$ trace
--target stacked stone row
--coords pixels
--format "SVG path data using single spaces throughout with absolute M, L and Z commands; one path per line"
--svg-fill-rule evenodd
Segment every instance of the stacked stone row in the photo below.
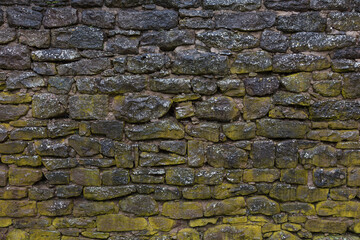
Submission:
M 0 0 L 0 239 L 15 240 L 64 240 L 83 239 L 134 240 L 199 239 L 210 240 L 233 239 L 342 239 L 359 240 L 360 226 L 360 144 L 359 140 L 360 96 L 360 49 L 358 45 L 360 26 L 360 0 L 74 0 Z

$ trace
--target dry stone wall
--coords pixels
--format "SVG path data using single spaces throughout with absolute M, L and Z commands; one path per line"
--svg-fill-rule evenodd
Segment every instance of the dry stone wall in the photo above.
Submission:
M 360 29 L 360 0 L 0 0 L 0 240 L 72 240 L 76 239 L 141 240 L 214 240 L 237 239 L 253 240 L 270 239 L 360 240 L 360 153 L 359 130 L 360 108 L 360 48 L 358 44 Z

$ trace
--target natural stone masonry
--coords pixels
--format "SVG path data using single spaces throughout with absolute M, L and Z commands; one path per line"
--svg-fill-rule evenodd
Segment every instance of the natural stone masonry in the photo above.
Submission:
M 360 0 L 0 0 L 0 240 L 85 240 L 96 239 L 119 240 L 277 240 L 281 239 L 360 240 L 360 63 Z

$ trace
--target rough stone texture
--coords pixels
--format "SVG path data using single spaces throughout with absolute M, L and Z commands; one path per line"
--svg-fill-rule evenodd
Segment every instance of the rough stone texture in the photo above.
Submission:
M 256 240 L 269 239 L 359 240 L 360 228 L 360 146 L 359 142 L 360 96 L 360 49 L 358 42 L 360 27 L 360 0 L 0 0 L 0 240 L 81 240 L 96 239 L 119 240 L 230 240 L 235 239 Z

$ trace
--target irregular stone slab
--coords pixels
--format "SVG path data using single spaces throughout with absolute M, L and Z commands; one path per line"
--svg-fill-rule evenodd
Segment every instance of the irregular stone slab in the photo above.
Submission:
M 0 30 L 0 44 L 6 44 L 16 39 L 16 31 L 14 29 L 10 28 L 7 28 Z
M 201 203 L 193 202 L 166 202 L 163 204 L 162 215 L 167 216 L 174 219 L 191 219 L 198 218 L 203 216 L 203 209 Z
M 245 96 L 243 102 L 244 106 L 243 111 L 243 118 L 246 120 L 251 120 L 261 118 L 267 115 L 270 109 L 271 105 L 271 98 L 269 97 L 261 97 L 263 98 L 257 97 L 251 97 Z
M 68 150 L 69 150 L 65 143 L 61 141 L 51 140 L 45 139 L 47 140 L 43 140 L 35 141 L 34 144 L 35 151 L 38 155 L 43 156 L 63 157 L 67 157 L 68 155 Z
M 237 11 L 251 11 L 260 8 L 261 4 L 261 0 L 229 0 L 231 1 L 225 0 L 205 0 L 203 3 L 204 8 L 207 9 L 214 9 L 216 10 L 229 9 Z
M 68 76 L 87 75 L 94 75 L 98 74 L 111 67 L 111 64 L 110 59 L 104 58 L 98 58 L 96 59 L 82 59 L 76 62 L 59 65 L 57 67 L 58 74 L 64 76 Z
M 211 240 L 219 240 L 234 239 L 241 238 L 245 240 L 260 240 L 262 239 L 261 228 L 260 226 L 254 225 L 238 224 L 234 225 L 230 225 L 222 224 L 223 225 L 218 225 L 210 228 L 206 231 L 204 235 L 204 239 Z
M 293 93 L 282 91 L 278 91 L 278 92 L 274 94 L 272 99 L 274 104 L 287 106 L 291 105 L 300 106 L 310 106 L 311 100 L 311 99 L 310 95 L 306 93 L 302 94 Z
M 157 166 L 161 166 L 174 165 L 183 164 L 187 162 L 187 160 L 185 157 L 174 154 L 153 153 L 152 153 L 143 152 L 140 154 L 140 158 L 139 162 L 140 166 L 147 167 Z
M 167 10 L 159 11 L 161 10 L 145 11 L 139 11 L 131 10 L 133 11 L 127 10 L 129 11 L 119 11 L 118 14 L 117 25 L 121 28 L 127 29 L 142 30 L 151 30 L 168 29 L 175 28 L 178 23 L 178 13 L 172 10 Z
M 232 97 L 241 97 L 245 95 L 245 89 L 244 84 L 242 80 L 238 79 L 226 78 L 228 79 L 224 79 L 217 82 L 217 84 L 220 90 L 224 95 Z
M 198 93 L 204 95 L 212 95 L 217 92 L 217 87 L 216 83 L 213 79 L 209 79 L 205 78 L 196 77 L 191 80 L 191 82 L 192 88 L 195 93 Z
M 321 130 L 314 130 L 310 131 L 307 135 L 308 139 L 332 142 L 350 141 L 357 141 L 359 138 L 359 132 L 356 130 L 332 130 L 325 129 Z
M 296 72 L 307 71 L 307 72 L 329 68 L 331 64 L 325 57 L 312 55 L 296 54 L 276 54 L 273 58 L 273 71 L 276 72 Z
M 214 142 L 218 142 L 219 141 L 220 131 L 220 125 L 216 123 L 206 122 L 200 122 L 199 124 L 193 125 L 190 124 L 186 125 L 185 129 L 186 133 L 193 137 L 202 138 L 206 139 L 206 140 Z
M 91 132 L 94 134 L 99 134 L 104 135 L 108 138 L 110 138 L 116 140 L 122 140 L 124 127 L 124 122 L 120 121 L 112 120 L 103 120 L 101 121 L 92 122 L 91 125 Z
M 74 82 L 73 78 L 67 77 L 50 77 L 48 80 L 48 91 L 52 93 L 59 94 L 68 94 L 71 89 L 72 85 Z
M 241 122 L 237 123 L 232 123 L 226 124 L 222 126 L 223 131 L 226 136 L 227 137 L 232 140 L 245 140 L 255 138 L 255 135 L 256 127 L 255 123 L 250 123 Z
M 195 36 L 194 32 L 187 30 L 179 30 L 173 29 L 175 30 L 156 32 L 152 32 L 144 33 L 141 39 L 141 45 L 154 45 L 159 46 L 161 50 L 167 51 L 174 50 L 176 47 L 184 45 L 190 45 L 194 44 L 195 40 Z
M 244 80 L 245 88 L 247 93 L 252 96 L 263 96 L 273 94 L 279 87 L 280 83 L 278 78 L 276 77 L 267 77 L 263 78 L 248 78 Z
M 26 115 L 29 109 L 29 107 L 25 105 L 4 105 L 0 104 L 0 122 L 7 121 L 16 120 L 20 118 L 22 116 Z
M 339 12 L 333 12 L 329 14 L 330 25 L 334 28 L 341 31 L 359 31 L 360 29 L 360 13 L 354 12 L 343 12 L 345 13 Z
M 23 44 L 27 45 L 31 47 L 42 48 L 48 48 L 50 45 L 50 31 L 48 30 L 25 30 L 21 29 L 20 31 L 19 29 L 19 42 Z
M 157 202 L 150 196 L 146 195 L 133 195 L 135 196 L 130 196 L 120 201 L 120 207 L 124 212 L 128 212 L 136 215 L 137 216 L 149 216 L 157 214 L 159 211 Z
M 22 218 L 27 217 L 33 217 L 37 215 L 36 201 L 31 201 L 25 200 L 27 201 L 11 200 L 0 200 L 0 205 L 2 206 L 2 210 L 0 211 L 0 215 L 3 217 L 7 216 L 8 217 Z M 18 236 L 17 234 L 16 237 Z
M 254 72 L 264 72 L 271 71 L 272 69 L 272 58 L 270 54 L 264 51 L 259 51 L 257 52 L 250 52 L 242 53 L 238 54 L 236 59 L 231 66 L 231 70 L 230 68 L 231 73 L 238 74 Z
M 73 8 L 69 8 L 65 7 L 67 8 L 50 8 L 46 9 L 45 14 L 44 12 L 43 24 L 45 28 L 52 28 L 63 27 L 72 25 L 76 24 L 78 20 L 77 17 L 77 10 Z
M 37 94 L 33 96 L 32 105 L 32 111 L 33 117 L 42 119 L 49 118 L 57 117 L 62 115 L 65 114 L 67 106 L 67 96 L 61 95 L 57 95 L 49 93 L 44 93 L 40 94 Z
M 346 222 L 339 220 L 333 220 L 315 219 L 311 219 L 306 221 L 305 226 L 306 229 L 312 232 L 320 232 L 333 233 L 337 233 L 341 234 L 346 232 L 347 230 L 347 226 Z
M 14 27 L 30 28 L 39 29 L 41 25 L 41 23 L 43 16 L 40 12 L 24 7 L 17 6 L 15 7 L 9 7 L 7 10 L 7 17 L 9 25 L 9 26 Z
M 37 61 L 72 61 L 79 60 L 81 56 L 80 55 L 78 51 L 69 49 L 49 49 L 45 50 L 42 50 L 32 51 L 31 56 L 32 60 Z
M 346 180 L 347 174 L 345 169 L 335 168 L 325 168 L 327 169 L 321 168 L 316 168 L 318 169 L 314 169 L 313 174 L 314 182 L 315 186 L 322 188 L 330 188 L 340 186 L 346 184 Z
M 123 36 L 116 36 L 116 37 L 109 39 L 106 43 L 105 50 L 113 53 L 124 54 L 137 54 L 138 52 L 139 39 L 137 38 L 130 38 Z
M 174 120 L 167 119 L 165 120 L 161 120 L 154 122 L 141 125 L 126 125 L 125 130 L 126 136 L 132 140 L 136 141 L 141 140 L 156 139 L 160 138 L 161 139 L 182 139 L 185 133 L 182 125 Z
M 134 185 L 128 185 L 126 186 L 103 186 L 99 187 L 95 186 L 85 187 L 83 192 L 84 196 L 85 199 L 92 200 L 101 201 L 108 200 L 121 197 L 126 196 L 137 191 Z
M 225 122 L 235 120 L 239 117 L 240 113 L 236 103 L 235 102 L 232 98 L 228 97 L 224 97 L 220 96 L 222 97 L 212 97 L 205 101 L 195 103 L 195 115 L 200 118 L 210 120 L 221 121 Z
M 318 167 L 327 167 L 336 166 L 337 162 L 337 159 L 341 156 L 341 152 L 338 151 L 334 148 L 330 146 L 326 145 L 320 145 L 313 148 L 305 149 L 306 150 L 301 150 L 299 156 L 302 162 L 302 164 L 312 164 Z
M 47 129 L 44 127 L 25 127 L 23 128 L 19 128 L 14 130 L 10 133 L 9 138 L 13 140 L 29 140 L 41 138 L 47 138 L 48 134 L 47 133 Z
M 270 199 L 265 196 L 256 196 L 254 197 L 248 198 L 246 202 L 249 210 L 252 214 L 257 214 L 272 215 L 276 214 L 280 212 L 280 207 L 278 203 Z
M 351 1 L 347 0 L 311 0 L 310 2 L 310 6 L 312 9 L 319 10 L 338 10 L 342 11 L 347 10 L 351 7 Z
M 81 156 L 93 156 L 99 153 L 100 151 L 100 145 L 97 139 L 85 137 L 81 137 L 77 135 L 73 135 L 68 139 L 69 145 L 70 146 L 75 149 L 76 152 Z
M 41 180 L 42 176 L 42 171 L 37 169 L 29 168 L 10 168 L 9 171 L 9 183 L 10 185 L 19 186 L 25 186 L 32 185 Z M 23 177 L 26 176 L 26 178 Z
M 335 59 L 356 59 L 360 58 L 360 48 L 355 46 L 356 47 L 349 47 L 337 50 L 333 52 L 331 57 Z
M 250 154 L 250 156 L 253 161 L 253 167 L 256 168 L 270 168 L 274 166 L 275 158 L 275 145 L 273 141 L 257 141 L 253 142 Z
M 6 81 L 6 85 L 8 89 L 33 88 L 42 87 L 46 86 L 46 83 L 43 77 L 40 76 L 33 72 L 12 71 L 8 76 L 7 80 Z
M 262 120 L 257 120 L 256 125 L 257 123 L 257 134 L 263 136 L 270 138 L 305 138 L 306 135 L 309 130 L 309 127 L 307 123 L 298 121 L 291 121 L 271 119 L 260 119 Z
M 275 24 L 276 16 L 273 12 L 248 12 L 244 13 L 216 13 L 215 18 L 216 28 L 222 28 L 233 29 L 245 31 L 257 31 L 272 27 Z
M 158 71 L 162 69 L 165 65 L 169 63 L 170 60 L 168 56 L 163 54 L 151 53 L 147 53 L 141 55 L 130 57 L 127 58 L 127 63 L 126 68 L 129 72 L 137 74 L 146 73 L 150 73 Z
M 69 99 L 69 109 L 70 117 L 74 119 L 102 119 L 106 117 L 108 113 L 108 96 L 104 95 L 77 95 L 75 96 L 71 96 Z
M 360 118 L 360 101 L 346 101 L 342 100 L 338 101 L 334 100 L 327 100 L 316 102 L 312 104 L 309 110 L 310 114 L 310 119 L 317 120 L 344 120 L 355 119 L 355 120 Z
M 154 3 L 161 6 L 168 8 L 178 8 L 176 9 L 183 8 L 196 8 L 200 6 L 201 5 L 201 1 L 199 0 L 162 0 L 154 0 Z
M 82 10 L 82 15 L 81 22 L 86 25 L 93 26 L 100 28 L 104 28 L 111 29 L 115 27 L 115 16 L 116 15 L 111 12 L 109 12 L 101 10 L 84 10 L 83 12 Z
M 180 93 L 191 93 L 191 86 L 190 79 L 184 78 L 152 78 L 149 83 L 150 87 L 152 91 L 160 92 L 173 94 Z
M 175 74 L 198 75 L 212 74 L 216 75 L 220 75 L 225 74 L 228 70 L 228 58 L 229 57 L 213 53 L 205 52 L 206 53 L 199 52 L 195 50 L 189 50 L 185 51 L 177 52 L 175 61 L 172 65 L 172 72 Z
M 344 97 L 345 98 L 359 98 L 360 96 L 360 74 L 358 73 L 346 73 L 348 74 L 344 74 L 343 85 L 342 94 Z
M 280 79 L 281 83 L 286 89 L 287 90 L 293 92 L 303 92 L 307 91 L 310 87 L 312 78 L 312 73 L 302 72 L 304 73 L 299 73 L 290 75 L 283 77 Z
M 321 16 L 318 12 L 307 12 L 309 13 L 305 13 L 293 14 L 289 16 L 279 16 L 277 22 L 277 29 L 281 31 L 288 32 L 321 32 L 325 31 L 326 26 L 327 22 L 327 19 L 322 17 Z
M 7 141 L 9 142 L 1 143 L 0 146 L 0 153 L 3 154 L 11 154 L 22 153 L 27 146 L 28 145 L 27 142 L 19 141 Z
M 23 45 L 13 45 L 15 46 L 10 46 L 0 47 L 0 68 L 4 69 L 15 70 L 21 70 L 30 69 L 30 53 L 27 47 Z
M 268 30 L 264 30 L 261 35 L 260 42 L 260 46 L 261 48 L 270 52 L 280 52 L 285 53 L 289 46 L 289 42 L 287 36 L 279 32 Z
M 264 0 L 264 4 L 266 7 L 267 8 L 276 10 L 287 11 L 307 11 L 309 8 L 309 0 Z
M 150 120 L 159 118 L 165 115 L 169 110 L 172 104 L 172 101 L 161 97 L 155 96 L 138 95 L 136 96 L 118 96 L 114 98 L 114 102 L 113 106 L 116 119 L 117 118 L 132 123 L 148 122 Z
M 259 44 L 259 40 L 251 34 L 240 33 L 236 33 L 231 31 L 222 29 L 223 30 L 207 31 L 197 34 L 197 38 L 203 42 L 209 47 L 213 47 L 223 49 L 230 49 L 234 51 L 238 51 L 249 48 L 256 48 Z
M 245 167 L 247 163 L 248 156 L 247 152 L 243 150 L 227 144 L 214 144 L 216 145 L 211 145 L 207 147 L 206 152 L 207 160 L 209 165 L 213 167 L 220 168 L 220 167 L 229 168 L 245 168 Z
M 100 7 L 102 6 L 104 1 L 102 0 L 71 0 L 71 6 L 75 7 L 86 8 Z M 108 0 L 107 2 L 111 1 L 112 0 Z
M 355 44 L 355 38 L 350 36 L 344 35 L 328 35 L 324 33 L 302 32 L 291 35 L 291 49 L 293 52 L 314 51 L 327 51 L 339 48 L 349 47 Z
M 139 92 L 145 89 L 146 85 L 146 77 L 139 75 L 120 75 L 120 76 L 105 78 L 100 78 L 82 77 L 76 78 L 76 85 L 79 92 L 84 93 L 89 93 L 93 94 L 98 92 L 106 94 L 121 94 L 129 92 Z

